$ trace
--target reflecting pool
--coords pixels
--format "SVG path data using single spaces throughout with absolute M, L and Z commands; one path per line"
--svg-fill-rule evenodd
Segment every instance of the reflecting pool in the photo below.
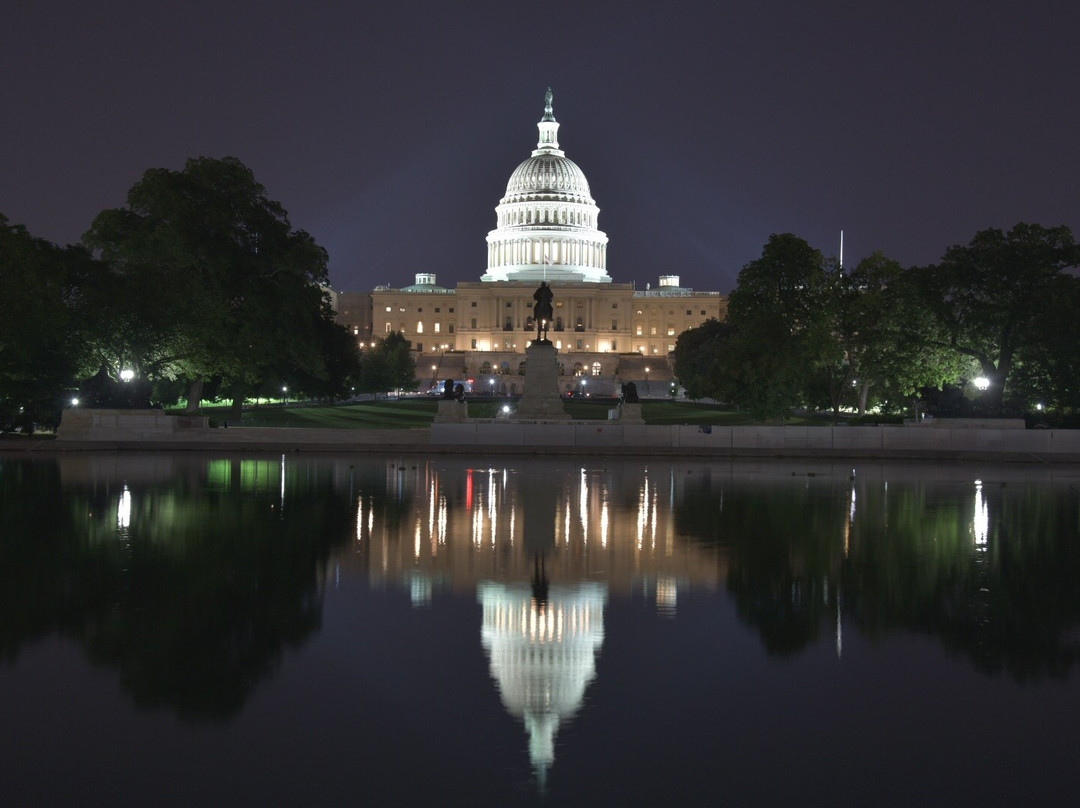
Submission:
M 0 458 L 0 805 L 79 805 L 789 805 L 1074 804 L 1080 714 L 1080 467 L 666 461 L 325 457 L 302 455 L 80 455 Z

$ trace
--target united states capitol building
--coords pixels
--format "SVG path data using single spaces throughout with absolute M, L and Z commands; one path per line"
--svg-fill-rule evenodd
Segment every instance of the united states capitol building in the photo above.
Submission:
M 560 391 L 591 389 L 598 393 L 613 392 L 619 382 L 635 381 L 655 394 L 666 389 L 673 378 L 670 357 L 679 334 L 711 318 L 724 319 L 727 300 L 718 292 L 682 288 L 678 274 L 660 274 L 657 285 L 639 291 L 633 283 L 616 283 L 608 271 L 608 237 L 599 227 L 599 210 L 584 172 L 560 149 L 551 93 L 548 89 L 536 148 L 510 175 L 505 194 L 496 207 L 496 228 L 487 234 L 487 270 L 478 281 L 442 286 L 435 273 L 417 273 L 413 284 L 398 289 L 380 285 L 371 292 L 342 292 L 335 294 L 336 318 L 363 342 L 401 331 L 409 341 L 417 361 L 417 376 L 422 390 L 437 379 L 467 379 L 478 392 L 521 393 L 526 348 L 536 335 L 533 293 L 542 280 L 554 289 L 554 314 L 548 337 L 559 352 Z

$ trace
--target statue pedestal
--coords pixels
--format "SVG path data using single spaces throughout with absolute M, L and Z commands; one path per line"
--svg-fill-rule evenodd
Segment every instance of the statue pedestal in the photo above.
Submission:
M 526 362 L 523 394 L 512 417 L 517 420 L 569 420 L 570 416 L 566 412 L 558 390 L 558 374 L 557 349 L 550 343 L 533 342 L 526 350 Z
M 440 423 L 463 423 L 467 421 L 468 415 L 466 402 L 453 399 L 440 399 L 438 402 L 438 411 L 434 421 Z
M 641 409 L 641 403 L 632 403 L 622 402 L 619 407 L 619 422 L 627 424 L 645 424 L 642 414 Z

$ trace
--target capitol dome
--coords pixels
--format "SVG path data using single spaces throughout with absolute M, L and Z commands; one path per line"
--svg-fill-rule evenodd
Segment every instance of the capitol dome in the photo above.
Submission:
M 579 203 L 596 205 L 591 197 L 588 182 L 582 170 L 571 160 L 563 156 L 550 153 L 539 153 L 522 162 L 511 176 L 507 185 L 506 194 L 500 204 L 529 201 L 539 196 L 555 198 L 565 198 L 574 197 Z
M 497 228 L 488 234 L 488 268 L 482 281 L 550 281 L 611 282 L 606 270 L 607 235 L 596 228 L 599 211 L 584 173 L 559 147 L 557 136 L 559 125 L 553 114 L 551 89 L 546 94 L 544 115 L 538 124 L 539 138 L 536 150 L 511 173 L 504 196 L 496 207 Z

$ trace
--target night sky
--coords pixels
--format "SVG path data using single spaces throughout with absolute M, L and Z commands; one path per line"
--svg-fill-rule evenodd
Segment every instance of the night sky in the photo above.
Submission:
M 977 230 L 1025 221 L 1080 229 L 1080 4 L 1073 2 L 662 2 L 283 2 L 38 2 L 8 3 L 0 26 L 0 212 L 38 236 L 63 244 L 77 241 L 100 209 L 122 205 L 127 191 L 150 167 L 180 168 L 189 156 L 236 156 L 330 254 L 331 282 L 339 290 L 410 284 L 416 271 L 435 271 L 443 284 L 478 280 L 485 268 L 485 239 L 510 174 L 535 146 L 545 89 L 552 87 L 560 144 L 587 175 L 610 241 L 608 270 L 616 282 L 655 283 L 659 274 L 680 274 L 684 285 L 730 292 L 739 270 L 774 232 L 794 232 L 828 254 L 837 254 L 843 228 L 847 266 L 878 248 L 906 265 L 935 262 L 951 244 L 967 243 Z

